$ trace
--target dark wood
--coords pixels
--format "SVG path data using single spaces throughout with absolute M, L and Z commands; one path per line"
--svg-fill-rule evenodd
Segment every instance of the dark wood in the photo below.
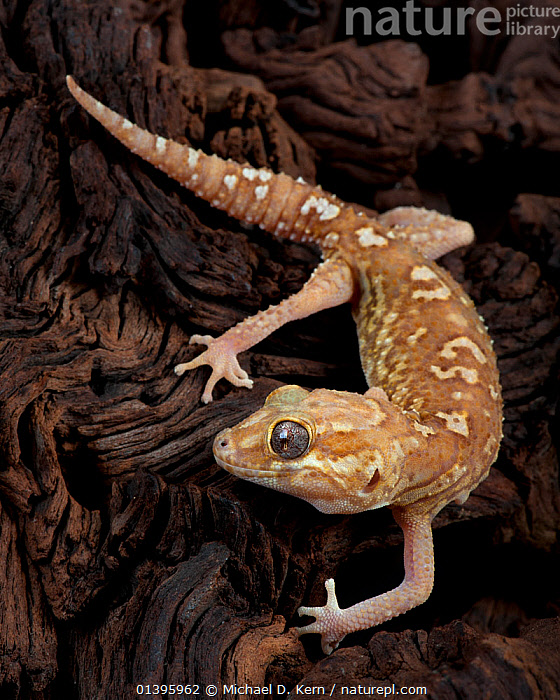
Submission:
M 451 66 L 433 42 L 420 46 L 396 40 L 363 45 L 343 40 L 342 3 L 333 0 L 221 3 L 5 0 L 0 9 L 0 698 L 134 698 L 137 684 L 251 684 L 339 686 L 405 685 L 427 686 L 429 697 L 557 698 L 560 693 L 558 541 L 560 518 L 557 417 L 558 285 L 560 104 L 557 43 L 475 37 L 458 45 Z M 79 109 L 64 86 L 66 72 L 110 106 L 158 134 L 313 180 L 364 206 L 435 205 L 477 223 L 480 242 L 441 261 L 472 295 L 491 331 L 499 358 L 505 401 L 504 442 L 499 460 L 489 477 L 463 506 L 449 505 L 435 521 L 436 587 L 428 603 L 378 630 L 354 634 L 327 660 L 314 637 L 296 638 L 297 606 L 324 602 L 324 578 L 334 575 L 343 607 L 388 589 L 402 578 L 402 538 L 387 509 L 350 517 L 322 515 L 303 502 L 233 479 L 214 464 L 210 447 L 215 433 L 254 411 L 280 382 L 362 391 L 364 387 L 349 309 L 335 309 L 283 329 L 240 359 L 256 381 L 252 392 L 220 384 L 210 405 L 199 404 L 207 370 L 176 377 L 171 368 L 199 352 L 186 344 L 193 332 L 217 333 L 301 288 L 319 259 L 317 252 L 233 222 L 128 153 Z

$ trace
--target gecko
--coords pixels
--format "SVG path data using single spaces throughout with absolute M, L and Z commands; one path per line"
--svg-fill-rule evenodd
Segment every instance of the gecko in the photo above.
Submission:
M 69 75 L 66 85 L 79 104 L 126 147 L 220 210 L 280 237 L 319 246 L 323 258 L 301 291 L 241 322 L 217 338 L 193 334 L 189 342 L 207 347 L 198 357 L 174 367 L 178 376 L 207 364 L 212 369 L 201 399 L 209 404 L 216 383 L 223 378 L 235 386 L 251 388 L 253 383 L 236 358 L 286 323 L 344 303 L 350 304 L 358 335 L 360 359 L 369 388 L 364 394 L 287 385 L 272 391 L 261 408 L 234 427 L 223 430 L 214 438 L 213 451 L 217 464 L 238 477 L 304 499 L 323 513 L 350 514 L 389 506 L 404 535 L 404 580 L 394 589 L 343 609 L 339 608 L 333 578 L 326 581 L 327 602 L 324 606 L 300 607 L 298 612 L 316 619 L 297 630 L 299 634 L 319 633 L 323 651 L 329 655 L 348 633 L 378 625 L 427 601 L 434 582 L 433 517 L 450 502 L 464 503 L 472 491 L 487 475 L 497 456 L 502 435 L 502 400 L 496 358 L 489 334 L 470 297 L 434 259 L 473 240 L 474 232 L 469 223 L 424 208 L 398 207 L 374 219 L 319 187 L 283 174 L 217 157 L 146 131 L 84 92 Z

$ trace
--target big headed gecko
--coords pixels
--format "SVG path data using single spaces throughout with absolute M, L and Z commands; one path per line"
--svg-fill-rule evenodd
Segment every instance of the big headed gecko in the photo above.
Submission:
M 298 386 L 284 386 L 270 393 L 262 408 L 237 425 L 216 435 L 213 449 L 217 464 L 239 477 L 304 499 L 324 513 L 354 513 L 389 505 L 404 534 L 404 580 L 397 588 L 342 610 L 338 605 L 332 578 L 326 582 L 328 601 L 323 607 L 300 607 L 299 614 L 315 616 L 315 621 L 299 629 L 299 633 L 321 633 L 323 650 L 329 654 L 349 632 L 373 627 L 426 601 L 433 587 L 434 565 L 431 523 L 435 515 L 450 501 L 462 503 L 486 476 L 497 455 L 502 433 L 502 403 L 496 360 L 486 328 L 466 293 L 433 259 L 474 239 L 471 225 L 434 212 L 408 207 L 395 209 L 373 220 L 320 188 L 272 171 L 218 158 L 145 131 L 95 100 L 67 77 L 68 88 L 81 105 L 128 148 L 227 214 L 284 238 L 318 244 L 324 258 L 302 290 L 277 305 L 248 318 L 219 337 L 193 335 L 189 342 L 208 346 L 197 358 L 174 368 L 178 375 L 206 364 L 213 369 L 201 399 L 210 403 L 215 383 L 223 377 L 236 386 L 251 388 L 252 382 L 236 358 L 285 323 L 349 301 L 358 332 L 361 363 L 370 389 L 363 395 L 323 389 L 308 391 Z

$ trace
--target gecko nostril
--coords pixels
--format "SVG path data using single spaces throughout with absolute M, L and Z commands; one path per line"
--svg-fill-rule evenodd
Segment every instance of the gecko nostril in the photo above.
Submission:
M 224 448 L 225 448 L 228 446 L 229 442 L 229 440 L 225 438 L 219 441 L 219 447 Z

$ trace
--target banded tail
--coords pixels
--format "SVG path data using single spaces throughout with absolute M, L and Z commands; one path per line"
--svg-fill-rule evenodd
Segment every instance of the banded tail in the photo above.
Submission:
M 284 174 L 276 174 L 265 168 L 257 168 L 217 157 L 150 133 L 105 106 L 79 87 L 71 76 L 66 76 L 67 86 L 74 97 L 87 112 L 101 123 L 108 131 L 131 151 L 161 170 L 203 199 L 237 219 L 254 224 L 278 236 L 304 242 L 310 240 L 319 242 L 331 232 L 345 230 L 344 219 L 356 217 L 354 212 L 334 196 L 308 184 L 301 180 L 296 181 Z

